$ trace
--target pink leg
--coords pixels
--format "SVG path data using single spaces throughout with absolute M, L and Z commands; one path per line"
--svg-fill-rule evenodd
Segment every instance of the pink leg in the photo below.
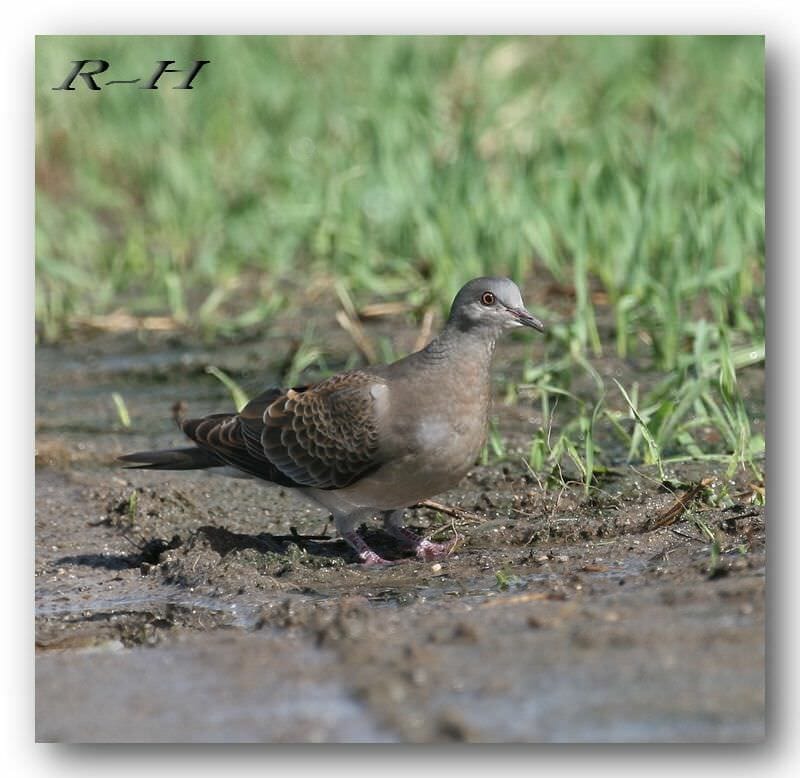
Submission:
M 414 549 L 418 558 L 424 561 L 430 561 L 447 556 L 454 548 L 458 538 L 448 543 L 435 543 L 429 540 L 423 538 L 406 528 L 395 525 L 391 523 L 387 523 L 386 529 L 392 535 Z
M 458 538 L 456 538 L 447 543 L 435 543 L 427 539 L 421 539 L 415 550 L 417 557 L 425 561 L 431 561 L 446 557 L 452 552 L 456 545 Z
M 381 557 L 371 549 L 355 530 L 343 534 L 345 540 L 357 553 L 362 562 L 367 566 L 379 566 L 392 565 L 394 563 Z

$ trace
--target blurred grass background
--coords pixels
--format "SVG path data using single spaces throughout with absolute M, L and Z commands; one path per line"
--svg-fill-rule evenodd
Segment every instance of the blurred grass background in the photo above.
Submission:
M 168 315 L 181 325 L 211 333 L 269 325 L 270 318 L 292 300 L 278 291 L 305 279 L 338 277 L 359 300 L 405 299 L 418 310 L 432 303 L 444 311 L 461 283 L 478 274 L 511 275 L 524 287 L 530 307 L 552 326 L 545 362 L 527 366 L 522 381 L 541 400 L 546 420 L 558 395 L 576 404 L 561 445 L 544 437 L 532 443 L 531 462 L 542 468 L 569 453 L 589 483 L 599 458 L 592 431 L 601 418 L 610 424 L 634 458 L 659 463 L 664 455 L 723 455 L 752 463 L 765 444 L 751 428 L 736 373 L 764 360 L 765 292 L 764 127 L 764 42 L 762 37 L 541 37 L 43 38 L 36 48 L 36 337 L 57 342 L 81 319 L 114 311 Z M 113 66 L 98 79 L 148 77 L 159 60 L 211 60 L 189 91 L 169 89 L 181 77 L 165 74 L 157 92 L 119 84 L 94 93 L 77 84 L 75 92 L 54 91 L 76 58 L 105 58 Z M 592 362 L 610 355 L 623 360 L 636 355 L 661 377 L 642 397 L 634 385 L 624 394 L 598 377 Z M 596 390 L 581 399 L 569 391 L 575 371 L 588 375 Z M 569 316 L 551 310 L 552 290 L 568 290 Z M 710 423 L 722 439 L 709 449 L 695 432 Z

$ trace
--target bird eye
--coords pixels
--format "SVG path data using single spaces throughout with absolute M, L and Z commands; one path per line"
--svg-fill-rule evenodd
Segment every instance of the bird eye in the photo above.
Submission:
M 485 306 L 490 306 L 494 304 L 496 299 L 494 294 L 488 291 L 487 291 L 482 294 L 481 299 L 481 303 Z

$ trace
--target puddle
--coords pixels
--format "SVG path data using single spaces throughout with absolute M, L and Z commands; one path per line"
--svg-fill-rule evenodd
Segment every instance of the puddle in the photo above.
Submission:
M 76 652 L 44 654 L 37 657 L 36 678 L 37 700 L 36 740 L 42 742 L 394 742 L 397 738 L 379 726 L 342 681 L 335 655 L 282 636 L 218 633 L 198 634 L 174 644 L 99 653 Z

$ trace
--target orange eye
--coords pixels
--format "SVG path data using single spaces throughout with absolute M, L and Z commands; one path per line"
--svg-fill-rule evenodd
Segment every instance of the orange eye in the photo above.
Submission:
M 481 303 L 485 306 L 490 306 L 494 304 L 496 299 L 494 294 L 488 291 L 487 291 L 482 294 L 481 299 Z

